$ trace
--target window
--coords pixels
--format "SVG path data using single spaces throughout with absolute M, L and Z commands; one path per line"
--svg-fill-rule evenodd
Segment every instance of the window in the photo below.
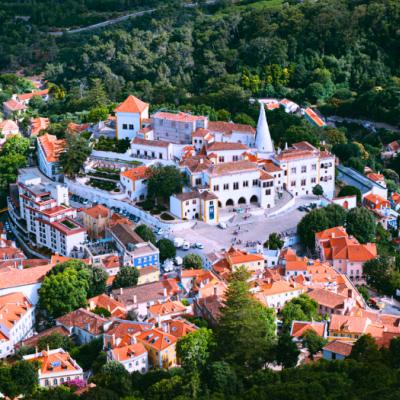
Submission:
M 296 186 L 296 181 L 291 181 L 291 185 L 292 187 Z
M 258 180 L 256 179 L 254 179 L 252 183 L 253 186 L 258 186 Z
M 219 160 L 220 163 L 223 163 L 224 161 L 224 156 L 219 156 L 218 160 Z
M 227 183 L 223 185 L 223 189 L 225 190 L 229 190 L 229 184 Z
M 248 187 L 249 185 L 248 181 L 243 181 L 243 187 Z
M 233 185 L 233 190 L 238 190 L 239 188 L 239 183 L 238 182 L 234 182 Z
M 134 125 L 133 124 L 129 124 L 129 130 L 134 130 Z
M 176 123 L 177 122 L 173 121 L 172 120 L 171 125 L 174 129 L 176 127 Z
M 123 124 L 122 127 L 122 128 L 126 130 L 128 127 L 128 125 L 127 124 Z
M 316 183 L 316 178 L 314 177 L 312 178 L 311 179 L 311 183 Z
M 240 158 L 236 155 L 235 154 L 232 158 L 233 161 L 238 161 L 239 159 Z
M 307 167 L 306 166 L 302 166 L 301 169 L 301 173 L 306 173 L 307 171 Z
M 270 195 L 271 193 L 271 189 L 266 189 L 265 193 L 266 195 Z
M 49 386 L 49 381 L 47 378 L 45 381 L 45 386 Z
M 306 184 L 306 179 L 302 179 L 301 182 L 301 186 L 305 186 Z
M 194 200 L 196 199 L 192 200 L 192 204 L 196 204 L 196 200 Z
M 219 185 L 214 185 L 213 188 L 214 191 L 219 191 Z
M 316 170 L 317 166 L 316 164 L 312 164 L 311 166 L 311 170 L 314 171 Z
M 291 169 L 291 173 L 296 173 L 296 167 L 292 167 Z
M 201 178 L 196 178 L 195 183 L 195 185 L 201 185 L 202 181 Z

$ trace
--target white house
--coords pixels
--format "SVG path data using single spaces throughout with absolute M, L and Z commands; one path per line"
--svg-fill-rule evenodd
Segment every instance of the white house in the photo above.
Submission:
M 83 380 L 83 370 L 71 356 L 66 351 L 61 348 L 51 350 L 43 351 L 33 354 L 24 356 L 23 359 L 29 362 L 39 362 L 40 367 L 38 371 L 38 382 L 41 387 L 53 387 L 58 386 L 73 380 Z
M 61 172 L 59 162 L 59 157 L 61 153 L 65 151 L 66 144 L 65 140 L 61 139 L 57 139 L 57 137 L 46 133 L 42 136 L 38 137 L 37 142 L 37 150 L 39 169 L 47 176 L 52 179 L 56 179 L 60 176 Z
M 216 121 L 210 121 L 208 124 L 208 129 L 214 137 L 214 141 L 221 142 L 241 143 L 251 148 L 255 148 L 255 142 L 256 130 L 252 127 L 250 125 L 233 123 L 232 122 Z
M 145 166 L 141 166 L 123 171 L 120 175 L 120 181 L 130 199 L 134 201 L 144 200 L 147 195 L 147 180 L 149 176 L 149 168 Z
M 29 337 L 33 334 L 33 329 L 35 321 L 35 316 L 34 311 L 35 309 L 24 294 L 20 292 L 15 292 L 0 296 L 0 358 L 4 358 L 14 353 L 14 349 L 16 344 Z
M 228 162 L 240 161 L 245 159 L 246 153 L 249 149 L 247 146 L 241 143 L 229 142 L 213 142 L 206 146 L 206 152 L 207 156 L 214 164 Z
M 136 372 L 144 373 L 148 372 L 149 366 L 148 357 L 148 353 L 146 349 L 142 343 L 133 343 L 123 346 L 119 347 L 115 347 L 107 352 L 108 359 L 111 360 L 117 361 L 122 364 L 129 373 Z
M 154 140 L 144 139 L 139 137 L 135 137 L 131 142 L 131 156 L 138 158 L 150 159 L 165 160 L 173 160 L 173 148 L 172 144 L 166 141 L 158 140 Z
M 116 133 L 118 139 L 123 139 L 127 138 L 131 139 L 135 137 L 142 128 L 143 120 L 150 118 L 149 117 L 149 104 L 144 102 L 132 95 L 131 95 L 115 109 L 116 121 Z

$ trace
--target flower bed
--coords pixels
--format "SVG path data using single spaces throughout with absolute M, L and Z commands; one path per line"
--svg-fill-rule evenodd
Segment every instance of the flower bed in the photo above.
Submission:
M 99 179 L 91 178 L 90 179 L 88 182 L 89 185 L 96 188 L 108 191 L 116 191 L 118 188 L 117 184 L 114 182 L 104 181 Z

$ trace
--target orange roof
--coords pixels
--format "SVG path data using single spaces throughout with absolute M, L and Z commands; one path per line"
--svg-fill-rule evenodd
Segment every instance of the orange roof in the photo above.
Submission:
M 324 121 L 315 113 L 315 111 L 310 108 L 307 108 L 304 110 L 306 114 L 318 127 L 322 127 L 326 125 Z
M 1 296 L 0 297 L 0 324 L 7 329 L 11 330 L 20 319 L 32 306 L 28 299 L 23 293 L 19 292 L 15 292 Z
M 248 253 L 244 251 L 231 247 L 225 254 L 225 258 L 226 258 L 230 265 L 235 265 L 243 263 L 251 262 L 264 261 L 264 256 L 260 254 L 254 253 Z
M 393 192 L 391 196 L 391 200 L 392 199 L 394 203 L 399 204 L 400 202 L 400 194 L 399 194 L 395 192 Z
M 198 128 L 192 133 L 192 137 L 202 137 L 204 138 L 209 137 L 211 138 L 212 136 L 211 131 L 205 128 Z
M 38 137 L 38 142 L 42 149 L 45 155 L 46 160 L 49 162 L 58 162 L 60 154 L 65 150 L 66 146 L 66 141 L 63 139 L 57 139 L 57 137 L 46 133 L 42 136 Z
M 192 123 L 199 120 L 204 120 L 208 119 L 204 116 L 198 116 L 187 113 L 181 112 L 176 113 L 164 112 L 158 112 L 152 116 L 154 120 L 154 118 L 166 119 L 167 120 L 179 122 L 183 122 Z
M 67 132 L 71 134 L 75 134 L 83 132 L 89 128 L 90 126 L 90 124 L 89 123 L 79 124 L 72 122 L 70 122 L 67 126 Z
M 330 328 L 329 326 L 330 331 L 345 331 L 351 333 L 362 334 L 366 333 L 367 328 L 371 321 L 366 317 L 353 316 L 345 315 L 332 314 L 330 324 Z
M 248 148 L 247 146 L 241 143 L 229 142 L 213 142 L 207 146 L 207 152 L 210 151 L 212 152 L 217 151 L 221 151 L 240 150 L 247 150 Z
M 123 102 L 116 108 L 115 108 L 114 112 L 131 113 L 141 113 L 149 107 L 149 104 L 142 101 L 136 97 L 132 95 L 129 95 L 124 102 Z
M 106 309 L 110 312 L 113 317 L 122 318 L 126 316 L 127 312 L 125 306 L 121 303 L 105 294 L 101 294 L 101 295 L 88 299 L 88 304 L 90 311 L 97 307 Z
M 343 306 L 346 297 L 324 289 L 316 289 L 307 293 L 307 295 L 318 303 L 319 305 L 327 307 L 332 309 L 334 308 Z
M 103 333 L 103 326 L 108 320 L 90 311 L 80 308 L 78 309 L 58 318 L 57 319 L 57 323 L 62 325 L 69 329 L 73 327 L 77 327 L 86 331 L 94 335 L 99 335 Z
M 118 255 L 110 255 L 106 257 L 104 257 L 101 261 L 101 262 L 104 268 L 108 269 L 109 268 L 115 268 L 120 266 L 120 262 L 119 257 Z
M 4 106 L 11 111 L 14 111 L 25 110 L 28 108 L 23 104 L 18 102 L 12 99 L 9 100 L 3 103 Z
M 83 209 L 83 212 L 91 217 L 95 219 L 102 218 L 106 218 L 109 216 L 110 210 L 106 207 L 102 205 L 99 204 L 89 208 Z
M 138 357 L 148 352 L 142 343 L 134 343 L 136 344 L 132 344 L 121 347 L 116 347 L 111 350 L 113 357 L 114 360 L 121 361 L 125 361 L 134 358 Z
M 367 207 L 372 208 L 378 210 L 384 208 L 390 208 L 390 202 L 379 195 L 370 193 L 364 197 L 364 201 L 365 201 Z
M 130 169 L 129 169 L 121 173 L 121 176 L 123 176 L 133 181 L 136 181 L 145 179 L 149 177 L 149 174 L 151 170 L 146 166 L 141 166 Z
M 35 91 L 30 93 L 18 94 L 17 97 L 19 101 L 29 100 L 30 99 L 35 96 L 46 96 L 49 92 L 49 90 L 47 89 L 43 89 L 45 90 Z
M 40 366 L 40 370 L 42 374 L 50 374 L 72 372 L 82 372 L 82 370 L 76 362 L 70 357 L 69 353 L 64 350 L 62 348 L 48 351 L 43 351 L 32 355 L 24 356 L 24 360 L 31 362 L 38 361 Z
M 47 129 L 49 125 L 49 119 L 47 118 L 39 117 L 37 118 L 32 118 L 31 121 L 31 134 L 32 136 L 36 136 L 42 131 Z
M 323 337 L 324 337 L 325 331 L 325 322 L 321 322 L 311 321 L 313 322 L 305 321 L 293 321 L 292 323 L 291 332 L 291 336 L 296 337 L 301 337 L 306 331 L 311 330 L 315 332 L 318 336 Z
M 42 265 L 29 268 L 22 269 L 8 268 L 0 271 L 0 289 L 8 288 L 12 288 L 21 286 L 30 285 L 42 281 L 47 273 L 53 268 L 54 264 L 50 264 Z
M 318 232 L 315 234 L 317 240 L 334 238 L 335 237 L 347 237 L 348 235 L 344 227 L 342 226 L 339 226 L 331 228 Z
M 177 317 L 177 318 L 162 322 L 162 329 L 166 332 L 178 338 L 179 338 L 183 337 L 189 333 L 196 331 L 198 329 L 196 326 L 185 319 L 181 317 Z
M 155 304 L 149 307 L 148 309 L 149 313 L 153 314 L 154 315 L 160 315 L 160 316 L 164 315 L 180 313 L 183 314 L 186 312 L 186 307 L 179 301 L 175 301 L 169 300 L 164 303 L 159 304 Z
M 381 181 L 385 180 L 384 179 L 384 175 L 376 173 L 372 173 L 374 172 L 367 174 L 367 177 L 372 180 L 376 182 Z
M 177 342 L 177 338 L 170 334 L 166 333 L 159 329 L 154 328 L 152 329 L 141 333 L 137 336 L 137 340 L 145 345 L 158 351 L 163 350 L 173 345 Z
M 243 161 L 238 161 L 222 163 L 210 166 L 210 175 L 215 176 L 220 176 L 229 174 L 245 172 L 250 171 L 257 171 L 258 169 L 257 164 L 250 162 L 246 160 L 241 160 Z
M 254 287 L 260 288 L 260 292 L 265 296 L 269 296 L 282 293 L 287 293 L 300 290 L 300 289 L 304 288 L 299 284 L 290 283 L 284 280 L 276 281 L 258 280 L 253 283 Z

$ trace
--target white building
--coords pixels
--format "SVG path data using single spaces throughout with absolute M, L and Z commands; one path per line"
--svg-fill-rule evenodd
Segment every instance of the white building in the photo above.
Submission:
M 118 139 L 123 139 L 127 138 L 131 139 L 135 137 L 142 128 L 143 120 L 149 119 L 149 104 L 144 102 L 132 95 L 131 95 L 115 109 L 116 121 L 116 133 Z
M 318 184 L 322 186 L 325 196 L 329 198 L 333 198 L 335 186 L 335 156 L 328 152 L 319 150 L 307 142 L 294 143 L 290 148 L 284 150 L 274 157 L 274 160 L 284 172 L 283 187 L 295 197 L 307 195 L 311 195 L 314 187 Z
M 15 292 L 0 296 L 0 358 L 4 358 L 14 353 L 14 349 L 16 344 L 30 337 L 33 333 L 33 329 L 35 321 L 35 316 L 34 311 L 35 309 L 24 294 L 20 292 Z
M 61 348 L 52 350 L 39 352 L 34 354 L 24 356 L 23 359 L 29 362 L 39 362 L 40 367 L 38 371 L 38 382 L 41 387 L 53 387 L 58 386 L 73 380 L 83 380 L 83 370 L 71 356 L 66 351 Z
M 256 132 L 254 128 L 249 125 L 243 124 L 239 124 L 230 122 L 218 121 L 210 121 L 208 124 L 208 129 L 213 136 L 215 141 L 220 142 L 241 143 L 251 148 L 255 148 L 255 136 Z
M 131 142 L 131 155 L 136 158 L 152 159 L 163 160 L 173 160 L 173 145 L 167 141 L 157 140 L 152 140 L 144 139 L 139 137 L 135 137 Z
M 229 142 L 213 142 L 206 146 L 206 154 L 209 159 L 215 164 L 227 162 L 233 162 L 242 160 L 246 159 L 246 155 L 249 150 L 247 146 L 241 143 Z
M 40 170 L 47 176 L 52 179 L 56 179 L 60 176 L 61 172 L 59 161 L 59 157 L 61 153 L 65 151 L 66 144 L 65 140 L 61 139 L 57 139 L 57 137 L 46 133 L 42 136 L 38 137 L 37 142 L 37 148 L 38 162 Z
M 108 359 L 111 360 L 117 361 L 123 365 L 126 370 L 130 373 L 134 372 L 147 373 L 149 368 L 148 357 L 148 353 L 146 349 L 142 343 L 133 343 L 123 346 L 119 347 L 115 347 L 107 352 Z
M 266 117 L 265 108 L 264 104 L 260 102 L 260 110 L 256 133 L 255 146 L 257 150 L 259 158 L 270 159 L 275 153 L 275 152 L 268 125 Z
M 27 233 L 31 242 L 41 247 L 45 247 L 56 253 L 66 256 L 70 255 L 71 251 L 86 240 L 86 229 L 74 220 L 76 216 L 76 209 L 69 207 L 68 189 L 65 185 L 51 181 L 45 177 L 35 168 L 20 169 L 17 182 L 19 195 L 19 218 L 25 221 Z
M 149 176 L 149 168 L 145 166 L 140 166 L 135 168 L 134 168 L 121 172 L 120 177 L 120 181 L 130 199 L 134 201 L 144 200 L 147 195 L 147 180 Z

